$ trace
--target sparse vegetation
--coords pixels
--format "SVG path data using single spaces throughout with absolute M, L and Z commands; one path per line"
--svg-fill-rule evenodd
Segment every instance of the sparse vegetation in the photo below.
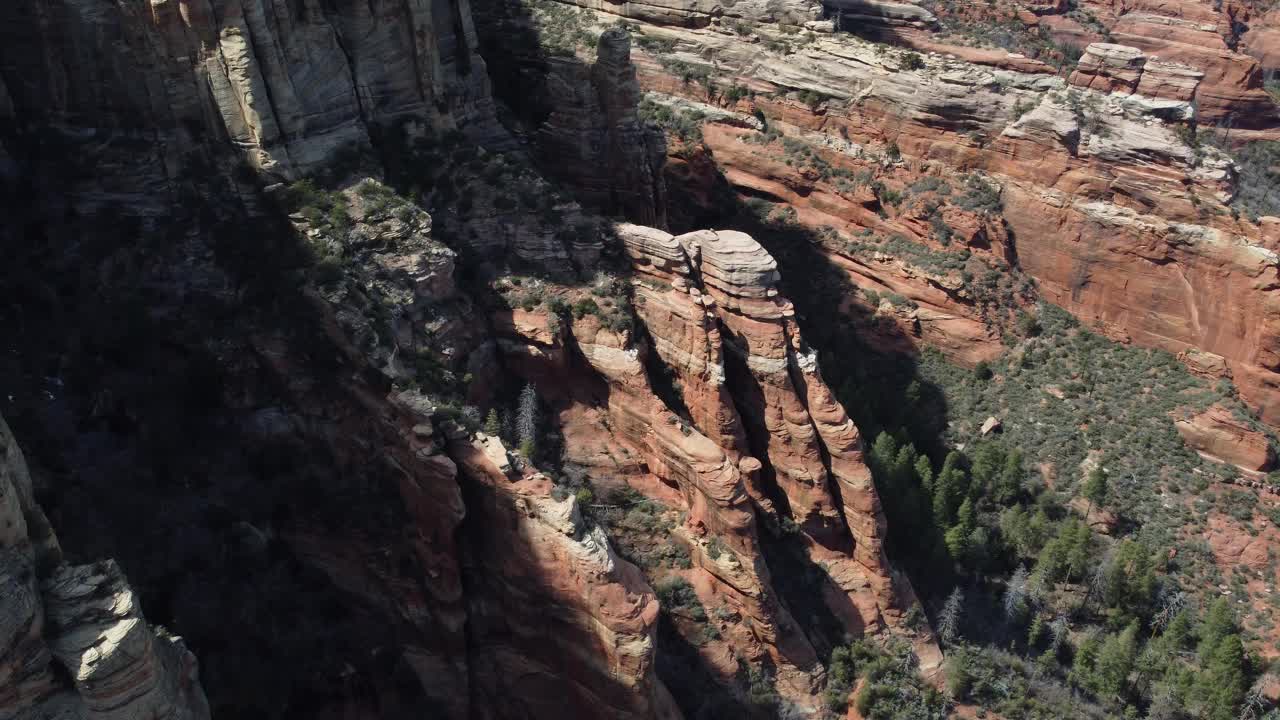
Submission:
M 1081 132 L 1102 137 L 1108 137 L 1109 131 L 1101 117 L 1101 99 L 1098 94 L 1088 91 L 1083 91 L 1072 88 L 1067 91 L 1065 98 L 1067 105 L 1079 125 Z
M 1000 213 L 1003 208 L 1000 188 L 977 173 L 972 173 L 964 177 L 964 186 L 965 190 L 956 200 L 956 204 L 964 210 L 994 214 Z
M 658 582 L 654 588 L 665 611 L 683 616 L 695 622 L 706 622 L 707 614 L 692 585 L 682 577 L 672 575 Z
M 525 0 L 526 4 L 531 10 L 531 16 L 535 25 L 538 42 L 550 55 L 571 56 L 581 50 L 593 50 L 601 32 L 593 27 L 594 17 L 589 10 L 550 0 Z
M 857 641 L 849 645 L 837 647 L 832 651 L 828 664 L 828 682 L 825 698 L 829 711 L 843 715 L 847 707 L 850 693 L 858 679 L 864 682 L 854 701 L 860 716 L 873 720 L 890 720 L 896 718 L 911 718 L 915 720 L 941 720 L 947 717 L 949 705 L 937 690 L 925 684 L 918 675 L 918 661 L 906 643 L 894 642 L 881 646 L 866 641 Z
M 1043 61 L 1063 71 L 1073 69 L 1084 52 L 1082 48 L 1073 44 L 1057 42 L 1045 26 L 1027 26 L 1010 6 L 1001 8 L 987 7 L 981 12 L 966 12 L 953 0 L 926 0 L 920 3 L 938 17 L 940 34 L 952 42 L 979 47 L 999 48 Z
M 339 192 L 319 188 L 313 180 L 303 179 L 290 184 L 282 195 L 282 201 L 289 212 L 299 214 L 312 226 L 328 233 L 344 233 L 352 227 L 352 221 L 348 210 L 346 201 Z
M 1236 196 L 1231 206 L 1252 219 L 1261 216 L 1280 216 L 1280 142 L 1256 142 L 1245 145 L 1234 152 L 1238 176 Z
M 646 98 L 640 103 L 639 113 L 641 118 L 657 125 L 676 137 L 686 146 L 698 145 L 702 143 L 702 126 L 705 116 L 701 111 L 664 105 Z

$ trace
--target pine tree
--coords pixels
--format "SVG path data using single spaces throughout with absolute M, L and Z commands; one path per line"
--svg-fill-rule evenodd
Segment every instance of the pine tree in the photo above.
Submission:
M 968 492 L 968 480 L 960 464 L 960 455 L 952 451 L 947 457 L 941 470 L 934 481 L 933 500 L 934 520 L 941 528 L 954 524 L 956 510 Z
M 1029 580 L 1028 572 L 1025 567 L 1020 565 L 1008 581 L 1003 599 L 1004 610 L 1006 621 L 1012 622 L 1020 618 L 1026 608 Z M 1040 621 L 1037 615 L 1036 622 Z
M 946 668 L 946 687 L 949 695 L 953 698 L 959 699 L 965 697 L 969 692 L 972 682 L 972 675 L 970 671 L 971 661 L 968 653 L 963 650 L 951 654 L 947 659 Z
M 1071 681 L 1076 685 L 1088 688 L 1092 691 L 1096 691 L 1094 683 L 1094 671 L 1100 645 L 1096 632 L 1085 637 L 1076 649 L 1070 674 Z
M 1006 455 L 1004 464 L 995 483 L 993 494 L 993 499 L 1000 504 L 1007 504 L 1013 502 L 1022 491 L 1022 485 L 1025 474 L 1022 451 L 1018 448 Z
M 900 447 L 895 457 L 892 472 L 894 486 L 904 491 L 914 488 L 914 465 L 916 461 L 916 451 L 913 445 L 907 444 Z
M 483 428 L 483 432 L 488 435 L 496 437 L 500 435 L 502 428 L 502 424 L 496 408 L 490 410 L 486 417 Z
M 538 399 L 536 390 L 532 384 L 527 384 L 520 395 L 517 409 L 516 430 L 521 454 L 530 460 L 537 451 L 539 416 Z
M 1243 646 L 1237 634 L 1227 634 L 1218 640 L 1197 678 L 1193 691 L 1195 701 L 1202 709 L 1203 716 L 1211 720 L 1235 720 L 1236 708 L 1244 701 L 1245 689 L 1244 666 L 1245 659 Z
M 1102 507 L 1107 502 L 1108 494 L 1108 482 L 1105 474 L 1101 468 L 1095 468 L 1089 474 L 1083 488 L 1083 495 L 1091 504 L 1089 510 Z
M 1133 617 L 1146 617 L 1152 615 L 1152 603 L 1158 584 L 1152 554 L 1145 545 L 1126 539 L 1119 546 L 1108 562 L 1103 565 L 1099 585 L 1104 606 Z
M 948 597 L 938 617 L 938 633 L 943 640 L 949 643 L 953 641 L 958 637 L 964 612 L 964 601 L 963 592 L 957 586 Z
M 1002 449 L 995 443 L 988 442 L 980 445 L 973 451 L 970 466 L 971 489 L 980 495 L 992 486 L 997 476 L 1000 467 L 1003 463 L 1004 455 Z
M 1184 608 L 1175 614 L 1165 628 L 1161 636 L 1168 644 L 1171 653 L 1179 652 L 1186 648 L 1192 635 L 1193 623 L 1191 611 Z
M 935 524 L 940 528 L 949 527 L 953 518 L 953 513 L 948 489 L 946 485 L 949 475 L 941 472 L 933 485 L 932 512 Z
M 1068 579 L 1082 579 L 1090 567 L 1096 560 L 1093 551 L 1093 537 L 1092 532 L 1088 525 L 1078 520 L 1068 522 L 1061 535 L 1064 540 L 1066 571 Z
M 1027 531 L 1027 540 L 1030 550 L 1029 554 L 1039 552 L 1047 540 L 1052 522 L 1044 508 L 1040 507 L 1029 521 Z
M 922 487 L 932 495 L 933 481 L 933 473 L 929 458 L 925 455 L 920 455 L 916 458 L 915 467 L 915 472 L 919 480 Z
M 1045 631 L 1044 621 L 1040 613 L 1033 616 L 1028 630 L 1027 641 L 1028 649 L 1032 650 L 1042 641 Z
M 1203 620 L 1197 629 L 1197 633 L 1200 639 L 1197 649 L 1197 653 L 1201 663 L 1205 663 L 1211 654 L 1215 651 L 1220 640 L 1225 637 L 1237 631 L 1234 610 L 1225 598 L 1219 597 L 1210 604 Z
M 968 567 L 976 573 L 980 573 L 986 570 L 991 559 L 991 539 L 989 530 L 980 524 L 972 529 L 968 538 L 966 560 Z
M 882 477 L 888 474 L 891 466 L 897 455 L 898 449 L 897 441 L 888 433 L 882 431 L 877 437 L 869 453 L 872 469 Z
M 1110 697 L 1120 695 L 1127 687 L 1129 675 L 1133 668 L 1137 647 L 1138 625 L 1136 621 L 1129 625 L 1119 634 L 1108 637 L 1100 646 L 1094 666 L 1092 683 L 1099 695 Z
M 1014 552 L 1016 556 L 1020 557 L 1032 554 L 1033 550 L 1029 545 L 1028 538 L 1029 523 L 1027 511 L 1019 506 L 1014 506 L 1005 509 L 1000 515 L 998 525 L 1005 542 Z

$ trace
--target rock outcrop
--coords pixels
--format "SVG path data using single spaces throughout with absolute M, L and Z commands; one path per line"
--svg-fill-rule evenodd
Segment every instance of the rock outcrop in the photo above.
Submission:
M 1190 126 L 1232 122 L 1252 137 L 1273 137 L 1280 122 L 1260 82 L 1269 36 L 1195 0 L 1096 7 L 1109 34 L 1066 27 L 1068 2 L 1032 2 L 1024 21 L 1091 41 L 1070 79 L 1043 60 L 989 49 L 948 50 L 934 14 L 913 3 L 870 0 L 819 5 L 797 2 L 514 3 L 482 19 L 484 53 L 468 1 L 156 0 L 146 4 L 57 0 L 0 8 L 0 192 L 13 214 L 0 221 L 2 330 L 21 350 L 0 355 L 0 378 L 50 477 L 50 509 L 75 557 L 101 544 L 117 561 L 65 564 L 6 428 L 0 432 L 0 714 L 23 719 L 244 716 L 508 718 L 575 717 L 664 718 L 733 715 L 699 703 L 701 692 L 732 701 L 755 677 L 804 712 L 822 707 L 828 649 L 863 634 L 908 635 L 928 672 L 941 660 L 928 629 L 907 627 L 915 595 L 884 554 L 887 530 L 858 429 L 827 384 L 794 305 L 779 292 L 779 262 L 748 232 L 703 229 L 727 218 L 780 229 L 822 261 L 812 279 L 841 288 L 829 311 L 870 344 L 911 353 L 930 345 L 970 365 L 993 357 L 1034 298 L 1057 302 L 1112 337 L 1176 351 L 1201 374 L 1232 379 L 1269 422 L 1280 423 L 1280 311 L 1277 221 L 1232 216 L 1237 177 L 1226 154 L 1196 142 Z M 524 381 L 540 389 L 553 451 L 510 453 L 478 417 Z M 1275 463 L 1265 442 L 1214 409 L 1179 426 L 1191 446 L 1257 473 Z M 670 554 L 650 565 L 631 554 L 609 512 Z M 140 606 L 189 637 L 214 709 L 207 708 L 187 643 L 147 625 Z M 873 27 L 924 54 L 852 38 L 849 24 Z M 644 224 L 607 223 L 583 206 Z M 650 119 L 672 126 L 666 145 Z
M 111 560 L 75 566 L 63 562 L 58 544 L 41 509 L 35 504 L 31 479 L 23 456 L 5 422 L 0 417 L 0 688 L 0 714 L 9 719 L 32 720 L 55 717 L 67 720 L 130 720 L 143 717 L 200 720 L 211 717 L 197 674 L 196 659 L 180 638 L 149 626 L 119 567 Z
M 314 243 L 341 246 L 343 274 L 320 288 L 315 300 L 335 331 L 332 337 L 352 363 L 371 365 L 398 387 L 387 400 L 367 398 L 378 415 L 392 417 L 391 430 L 402 438 L 385 450 L 394 460 L 408 535 L 421 575 L 394 573 L 375 582 L 356 583 L 344 549 L 312 533 L 292 539 L 341 586 L 357 596 L 362 605 L 392 616 L 410 607 L 408 621 L 415 632 L 400 642 L 418 681 L 449 717 L 503 717 L 510 706 L 536 717 L 587 716 L 601 712 L 621 718 L 680 718 L 679 711 L 655 673 L 657 600 L 637 568 L 615 554 L 600 529 L 586 526 L 573 495 L 564 496 L 546 476 L 511 458 L 498 438 L 474 434 L 447 417 L 429 397 L 460 381 L 447 367 L 492 379 L 496 374 L 492 337 L 473 321 L 476 307 L 454 280 L 455 253 L 432 236 L 432 217 L 379 183 L 366 178 L 338 195 L 354 225 L 345 232 L 298 222 Z
M 471 541 L 464 557 L 471 577 L 469 630 L 476 648 L 471 654 L 473 692 L 486 699 L 479 704 L 481 717 L 506 717 L 504 708 L 521 707 L 533 717 L 606 715 L 610 717 L 676 720 L 682 716 L 653 670 L 657 651 L 654 636 L 659 608 L 656 597 L 637 568 L 616 555 L 600 527 L 586 527 L 574 495 L 554 496 L 552 481 L 536 472 L 514 470 L 499 439 L 482 436 L 475 439 L 457 438 L 448 443 L 449 456 L 456 458 L 473 519 L 465 531 Z
M 1174 425 L 1187 445 L 1208 459 L 1233 465 L 1249 474 L 1260 475 L 1275 468 L 1277 459 L 1273 448 L 1266 434 L 1250 426 L 1248 419 L 1236 417 L 1229 409 L 1217 405 L 1205 411 L 1177 421 Z
M 1230 6 L 1195 0 L 1181 0 L 1172 3 L 1143 2 L 1127 5 L 1108 3 L 1086 3 L 1087 8 L 1108 32 L 1110 42 L 1139 49 L 1152 57 L 1193 67 L 1205 75 L 1195 97 L 1203 125 L 1231 127 L 1239 135 L 1276 138 L 1280 112 L 1264 90 L 1258 61 L 1241 51 L 1237 37 L 1239 22 Z M 1050 22 L 1051 29 L 1066 28 L 1066 23 Z
M 883 551 L 884 517 L 862 453 L 859 433 L 821 379 L 814 355 L 800 338 L 790 303 L 777 295 L 777 263 L 750 235 L 728 231 L 700 231 L 676 237 L 654 228 L 623 224 L 614 229 L 635 272 L 632 288 L 636 313 L 651 346 L 602 325 L 596 315 L 575 316 L 567 333 L 545 333 L 546 322 L 519 319 L 499 320 L 500 344 L 510 364 L 545 389 L 560 387 L 572 409 L 561 411 L 569 437 L 608 431 L 608 443 L 565 447 L 568 458 L 585 467 L 600 489 L 621 471 L 628 485 L 665 502 L 672 499 L 645 478 L 674 490 L 687 515 L 675 533 L 690 550 L 696 568 L 690 579 L 705 603 L 722 603 L 746 620 L 722 639 L 732 656 L 774 666 L 780 694 L 801 706 L 811 706 L 822 673 L 816 654 L 784 600 L 789 590 L 776 584 L 752 509 L 800 528 L 803 552 L 824 571 L 818 599 L 849 633 L 903 632 L 902 615 L 915 601 L 908 582 L 892 571 Z M 603 384 L 565 388 L 560 380 L 578 356 Z M 918 651 L 929 667 L 937 666 L 938 652 L 927 635 L 917 637 Z M 674 375 L 674 394 L 653 387 L 650 376 Z M 583 407 L 602 402 L 607 421 L 602 422 Z M 711 643 L 703 654 L 713 657 L 721 643 Z M 588 430 L 573 427 L 580 422 L 600 423 Z M 721 672 L 731 676 L 737 668 L 731 662 Z
M 661 167 L 665 161 L 665 141 L 659 131 L 637 118 L 640 92 L 630 54 L 630 35 L 620 27 L 603 31 L 598 40 L 595 62 L 587 66 L 574 59 L 554 59 L 546 81 L 552 113 L 539 129 L 537 150 L 541 165 L 550 176 L 564 180 L 587 203 L 610 215 L 621 215 L 649 225 L 666 225 L 665 188 Z
M 1193 99 L 1205 73 L 1190 66 L 1148 58 L 1140 49 L 1126 46 L 1104 43 L 1093 43 L 1088 46 L 1076 69 L 1069 78 L 1069 84 L 1105 93 L 1134 94 L 1186 103 Z

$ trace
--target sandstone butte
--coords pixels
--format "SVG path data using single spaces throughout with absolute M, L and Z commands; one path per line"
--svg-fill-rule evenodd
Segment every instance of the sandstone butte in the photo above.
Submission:
M 537 81 L 514 4 L 154 0 L 146 4 L 59 0 L 0 7 L 0 184 L 12 213 L 0 226 L 0 242 L 30 267 L 21 321 L 5 314 L 6 335 L 29 343 L 2 367 L 40 462 L 30 464 L 0 424 L 0 623 L 0 716 L 20 718 L 209 718 L 211 705 L 262 702 L 327 717 L 371 718 L 428 705 L 439 717 L 682 717 L 660 666 L 660 602 L 650 581 L 586 515 L 585 500 L 413 385 L 435 376 L 471 378 L 467 400 L 484 404 L 502 382 L 534 382 L 559 423 L 566 457 L 598 491 L 628 489 L 673 510 L 672 538 L 688 552 L 688 566 L 670 569 L 714 615 L 715 636 L 691 651 L 719 683 L 767 666 L 781 698 L 809 712 L 821 705 L 826 679 L 811 618 L 799 616 L 786 594 L 801 565 L 817 577 L 815 603 L 847 634 L 904 637 L 933 677 L 942 659 L 931 632 L 906 621 L 916 596 L 885 555 L 886 525 L 858 430 L 827 384 L 779 283 L 778 263 L 752 236 L 692 221 L 727 189 L 789 208 L 800 225 L 828 233 L 821 248 L 855 287 L 908 299 L 868 308 L 897 329 L 878 340 L 892 351 L 934 347 L 967 365 L 999 355 L 1002 320 L 963 282 L 888 252 L 856 252 L 851 240 L 866 230 L 936 246 L 930 215 L 898 209 L 886 193 L 934 176 L 977 172 L 998 196 L 1003 216 L 948 201 L 938 206 L 954 244 L 1115 339 L 1179 353 L 1195 371 L 1231 380 L 1267 423 L 1280 426 L 1280 221 L 1231 214 L 1235 176 L 1228 156 L 1179 132 L 1192 119 L 1235 138 L 1280 138 L 1280 116 L 1261 83 L 1276 65 L 1274 16 L 1239 2 L 1086 3 L 1107 36 L 1065 15 L 1065 4 L 1026 5 L 1019 18 L 1085 47 L 1073 73 L 1004 51 L 964 47 L 937 33 L 937 17 L 912 3 L 863 2 L 841 20 L 920 52 L 915 55 L 839 32 L 812 3 L 583 3 L 593 24 L 633 23 L 551 57 Z M 207 542 L 258 569 L 287 557 L 285 578 L 331 600 L 322 650 L 341 662 L 274 666 L 281 680 L 256 698 L 234 651 L 279 628 L 261 608 L 245 607 L 245 627 L 192 623 L 215 666 L 202 691 L 195 655 L 183 640 L 148 623 L 126 574 L 159 601 L 147 612 L 183 620 L 183 604 L 243 578 L 227 574 L 190 590 L 162 542 L 121 542 L 134 528 L 110 512 L 117 505 L 140 507 L 158 537 L 231 513 Z M 1195 450 L 1259 472 L 1275 459 L 1218 408 L 1178 423 Z M 494 302 L 514 287 L 514 266 L 536 270 L 535 286 L 570 305 L 607 285 L 635 311 L 631 324 L 606 321 L 615 308 L 560 314 L 544 303 Z M 639 116 L 641 100 L 702 113 L 699 144 L 665 140 Z M 285 182 L 337 173 L 325 212 L 276 217 Z M 809 156 L 848 173 L 879 167 L 889 184 L 854 186 L 785 156 L 786 142 L 754 142 L 766 129 L 811 148 Z M 183 445 L 173 406 L 200 407 L 199 455 L 131 466 L 114 460 Z M 129 334 L 120 314 L 93 323 L 48 310 L 70 296 L 86 318 L 127 289 L 130 309 L 168 333 Z M 435 183 L 435 207 L 390 203 L 379 176 L 416 171 Z M 36 496 L 74 474 L 83 504 L 57 503 L 68 563 Z M 531 159 L 573 195 L 558 195 L 536 172 L 498 168 L 502 184 L 475 184 L 500 153 Z M 300 244 L 338 268 L 326 282 L 304 281 L 281 259 Z M 168 395 L 170 376 L 204 377 L 206 356 L 217 366 L 214 397 Z M 793 526 L 798 557 L 765 556 L 767 526 Z M 89 354 L 100 364 L 71 384 L 47 383 L 48 368 L 72 369 Z M 533 136 L 514 136 L 499 119 L 500 109 L 539 120 Z M 419 154 L 413 139 L 431 135 L 455 144 Z M 750 89 L 735 100 L 707 95 L 710 85 Z M 129 351 L 102 349 L 104 331 L 118 330 Z M 97 532 L 116 560 L 94 557 Z M 288 298 L 260 305 L 264 285 Z M 30 410 L 43 394 L 54 410 Z

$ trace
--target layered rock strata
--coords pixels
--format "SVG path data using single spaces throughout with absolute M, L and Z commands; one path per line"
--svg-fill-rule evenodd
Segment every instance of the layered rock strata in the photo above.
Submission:
M 1275 467 L 1278 459 L 1267 435 L 1251 427 L 1246 418 L 1235 417 L 1229 409 L 1219 406 L 1214 406 L 1202 412 L 1176 421 L 1175 427 L 1187 445 L 1208 459 L 1233 465 L 1256 480 Z
M 1192 67 L 1204 74 L 1204 80 L 1196 90 L 1195 97 L 1201 123 L 1207 127 L 1222 126 L 1238 139 L 1280 137 L 1280 111 L 1264 89 L 1262 67 L 1240 44 L 1240 29 L 1256 17 L 1240 4 L 1205 2 L 1201 0 L 1180 0 L 1171 3 L 1148 2 L 1125 4 L 1088 2 L 1084 7 L 1097 24 L 1104 28 L 1109 42 L 1138 49 L 1153 58 Z M 1051 32 L 1062 37 L 1073 37 L 1078 43 L 1083 28 L 1069 17 L 1058 15 L 1044 19 Z M 1269 25 L 1265 17 L 1259 16 L 1249 26 L 1257 25 L 1253 38 L 1265 38 Z
M 764 114 L 771 128 L 811 147 L 829 165 L 896 179 L 895 192 L 931 170 L 959 167 L 984 170 L 997 187 L 1016 265 L 1037 284 L 1041 297 L 1064 307 L 1112 337 L 1178 352 L 1192 348 L 1221 356 L 1249 404 L 1273 424 L 1280 421 L 1276 322 L 1280 315 L 1275 248 L 1265 219 L 1255 223 L 1230 211 L 1234 177 L 1230 160 L 1208 147 L 1188 145 L 1179 124 L 1203 111 L 1201 66 L 1134 45 L 1141 53 L 1098 46 L 1070 84 L 1060 78 L 928 55 L 913 69 L 908 55 L 842 35 L 814 34 L 803 45 L 780 48 L 752 41 L 787 37 L 762 23 L 747 36 L 725 30 L 643 25 L 640 32 L 673 47 L 663 56 L 636 50 L 641 83 L 658 101 L 667 96 L 708 103 L 702 84 L 685 83 L 666 69 L 675 61 L 705 73 L 719 86 L 741 85 L 755 92 L 754 99 L 737 101 L 738 119 L 712 119 L 701 129 L 712 172 L 692 171 L 687 151 L 672 155 L 670 180 L 692 184 L 693 190 L 672 190 L 683 199 L 705 195 L 701 182 L 720 174 L 738 193 L 795 207 L 799 222 L 816 231 L 830 225 L 847 238 L 866 230 L 900 232 L 902 208 L 885 207 L 880 196 L 839 191 L 836 181 L 783 156 L 785 148 L 752 142 L 751 114 Z M 933 301 L 932 343 L 971 363 L 985 356 L 977 348 L 999 335 L 962 303 Z M 879 280 L 873 285 L 907 297 L 942 297 L 927 272 L 906 280 L 888 263 L 860 266 Z M 1133 68 L 1110 68 L 1102 55 L 1126 52 Z M 821 99 L 816 103 L 799 102 L 800 92 Z M 988 344 L 986 356 L 998 352 L 998 344 Z
M 341 352 L 357 365 L 372 365 L 397 388 L 384 398 L 362 382 L 349 389 L 383 425 L 383 451 L 394 472 L 404 537 L 384 552 L 410 552 L 415 562 L 399 570 L 360 571 L 350 548 L 308 530 L 289 539 L 358 604 L 406 627 L 398 647 L 426 695 L 448 717 L 505 717 L 512 706 L 533 717 L 588 716 L 599 713 L 628 718 L 679 718 L 681 714 L 654 673 L 657 600 L 636 567 L 615 555 L 602 531 L 584 524 L 574 496 L 556 495 L 550 479 L 508 454 L 500 439 L 470 432 L 445 415 L 430 386 L 408 389 L 408 383 L 423 382 L 422 357 L 442 356 L 441 366 L 465 369 L 493 383 L 497 372 L 491 335 L 473 321 L 476 306 L 454 280 L 455 253 L 431 235 L 432 220 L 424 211 L 368 178 L 340 193 L 355 226 L 343 234 L 298 223 L 316 241 L 340 243 L 344 260 L 342 277 L 322 287 L 313 299 Z M 367 428 L 358 437 L 375 437 Z M 377 545 L 359 552 L 378 553 Z
M 4 420 L 0 417 L 0 689 L 0 712 L 4 717 L 27 720 L 56 717 L 68 720 L 123 720 L 143 717 L 200 720 L 211 716 L 198 678 L 196 659 L 181 639 L 147 625 L 134 593 L 113 560 L 73 566 L 63 562 L 58 544 L 40 507 L 34 501 L 31 478 L 22 454 Z
M 551 114 L 540 128 L 537 146 L 540 164 L 550 176 L 559 178 L 575 189 L 578 198 L 610 215 L 621 215 L 649 225 L 666 225 L 665 188 L 661 167 L 665 161 L 665 141 L 658 130 L 640 120 L 637 114 L 640 92 L 630 54 L 630 37 L 621 27 L 603 31 L 598 40 L 595 62 L 587 66 L 574 59 L 554 59 L 547 81 Z
M 754 663 L 765 657 L 775 670 L 781 694 L 802 706 L 811 706 L 822 674 L 815 653 L 774 584 L 752 508 L 800 527 L 804 551 L 824 573 L 820 600 L 852 635 L 901 628 L 902 614 L 915 601 L 908 583 L 893 572 L 883 553 L 884 520 L 856 430 L 821 378 L 814 355 L 801 341 L 790 303 L 777 295 L 777 263 L 748 235 L 726 231 L 701 231 L 677 237 L 656 229 L 624 224 L 615 229 L 634 270 L 633 302 L 651 346 L 603 326 L 594 314 L 575 318 L 565 333 L 547 332 L 535 315 L 499 320 L 499 342 L 510 364 L 547 389 L 580 359 L 605 385 L 588 391 L 564 389 L 572 406 L 603 403 L 610 448 L 567 446 L 567 457 L 587 467 L 600 486 L 622 469 L 629 485 L 665 501 L 672 499 L 646 481 L 649 477 L 674 490 L 687 515 L 676 533 L 691 550 L 696 571 L 692 581 L 707 606 L 723 603 L 744 620 L 724 636 L 730 655 Z M 650 382 L 645 363 L 659 363 L 674 375 L 683 417 L 676 414 Z M 586 435 L 572 424 L 592 420 L 589 411 L 566 410 L 566 435 Z M 935 667 L 938 653 L 927 636 L 918 637 L 919 652 L 929 668 Z M 720 671 L 732 675 L 735 665 L 730 662 Z
M 659 607 L 656 598 L 638 569 L 615 554 L 601 528 L 584 523 L 575 496 L 554 497 L 552 481 L 537 472 L 515 470 L 500 440 L 482 435 L 472 439 L 458 437 L 448 443 L 449 456 L 456 458 L 470 512 L 476 516 L 467 534 L 471 542 L 464 556 L 472 580 L 469 625 L 476 646 L 471 656 L 473 691 L 486 698 L 480 717 L 506 717 L 505 707 L 521 707 L 533 717 L 607 715 L 611 717 L 677 719 L 682 716 L 653 670 L 657 651 L 654 634 Z
M 440 131 L 455 127 L 493 141 L 499 133 L 467 3 L 344 3 L 201 0 L 162 0 L 142 6 L 89 4 L 71 1 L 6 7 L 0 17 L 6 87 L 19 117 L 40 112 L 63 127 L 131 129 L 135 139 L 152 138 L 150 153 L 172 173 L 191 159 L 188 151 L 211 139 L 230 147 L 252 168 L 290 178 L 312 173 L 355 148 L 368 148 L 370 127 L 408 121 Z M 117 187 L 140 187 L 122 178 Z

